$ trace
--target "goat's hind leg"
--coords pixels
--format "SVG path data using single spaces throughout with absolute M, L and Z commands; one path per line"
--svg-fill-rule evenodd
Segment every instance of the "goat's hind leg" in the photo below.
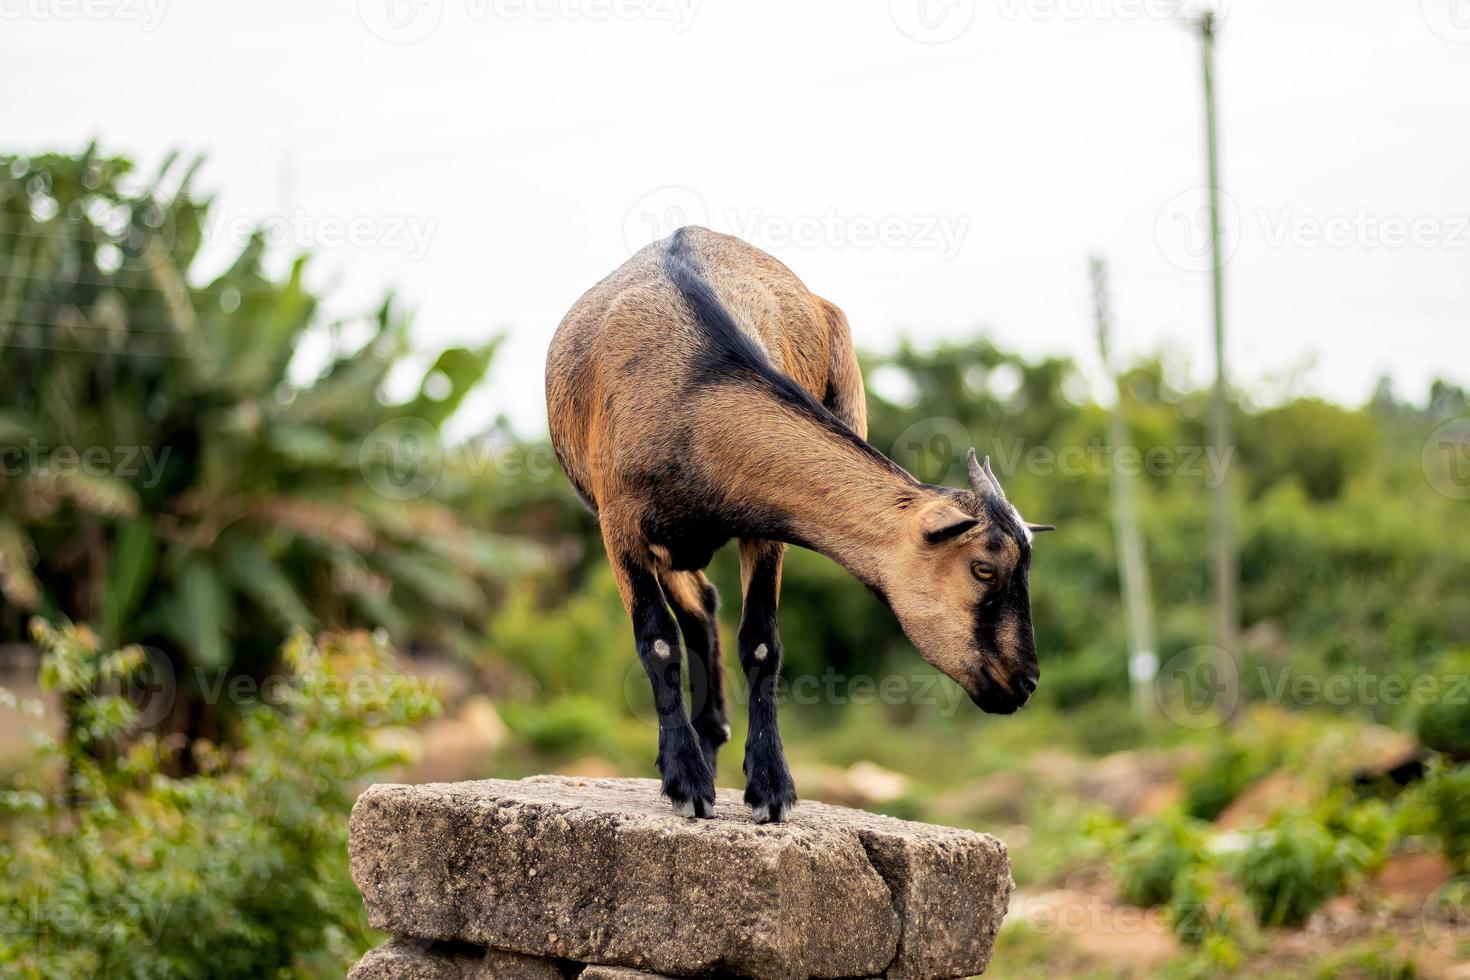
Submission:
M 661 575 L 665 593 L 681 632 L 688 657 L 692 719 L 692 725 L 699 738 L 705 760 L 712 774 L 717 773 L 717 755 L 720 747 L 730 739 L 723 664 L 721 660 L 717 619 L 718 593 L 702 572 L 674 571 Z
M 776 618 L 784 544 L 761 540 L 743 540 L 740 544 L 743 597 L 742 618 L 738 635 L 739 656 L 749 684 L 749 725 L 744 764 L 746 780 L 745 799 L 758 823 L 784 821 L 797 798 L 777 724 L 776 688 L 779 677 L 782 655 Z
M 685 816 L 712 817 L 715 799 L 713 774 L 706 763 L 696 734 L 685 712 L 680 674 L 682 657 L 678 630 L 656 575 L 632 550 L 612 541 L 606 533 L 607 524 L 604 519 L 605 541 L 621 594 L 632 621 L 638 653 L 652 686 L 659 726 L 659 745 L 657 763 L 662 779 L 662 792 L 670 799 L 676 811 Z

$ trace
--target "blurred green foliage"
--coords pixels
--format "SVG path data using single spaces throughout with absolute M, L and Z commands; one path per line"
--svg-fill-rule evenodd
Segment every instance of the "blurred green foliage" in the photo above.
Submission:
M 1366 846 L 1354 837 L 1340 837 L 1307 816 L 1283 810 L 1270 819 L 1265 826 L 1251 834 L 1243 851 L 1234 858 L 1234 873 L 1259 922 L 1265 926 L 1300 926 L 1324 901 L 1341 893 L 1350 875 L 1360 869 L 1368 858 Z
M 126 977 L 336 976 L 376 938 L 364 924 L 346 863 L 347 812 L 364 781 L 403 760 L 384 735 L 392 726 L 411 725 L 437 709 L 433 695 L 415 676 L 403 674 L 388 649 L 368 634 L 329 635 L 316 642 L 297 632 L 281 652 L 290 676 L 270 703 L 245 709 L 237 749 L 194 742 L 196 776 L 180 779 L 165 774 L 178 743 L 128 732 L 136 710 L 127 695 L 129 680 L 144 660 L 137 648 L 111 652 L 85 626 L 55 628 L 37 619 L 34 629 L 48 686 L 86 705 L 67 739 L 43 744 L 40 762 L 0 795 L 0 974 L 25 978 Z
M 1442 661 L 1437 681 L 1435 697 L 1422 705 L 1416 721 L 1416 733 L 1425 746 L 1463 762 L 1470 761 L 1470 653 L 1458 653 Z
M 1122 894 L 1127 903 L 1144 907 L 1168 904 L 1173 899 L 1176 879 L 1192 865 L 1201 861 L 1204 844 L 1203 828 L 1195 821 L 1176 812 L 1142 822 L 1125 837 L 1118 852 L 1116 867 Z
M 329 321 L 306 258 L 269 255 L 259 237 L 239 244 L 218 273 L 202 269 L 211 202 L 193 191 L 194 170 L 171 161 L 146 180 L 125 160 L 84 153 L 0 158 L 0 462 L 0 640 L 22 640 L 31 615 L 96 625 L 41 631 L 47 682 L 63 694 L 66 734 L 3 798 L 0 900 L 23 913 L 0 931 L 0 969 L 30 977 L 97 974 L 210 975 L 222 947 L 240 951 L 230 968 L 329 976 L 369 941 L 343 860 L 344 819 L 357 784 L 391 759 L 380 729 L 420 718 L 426 702 L 357 705 L 319 697 L 347 672 L 400 678 L 379 642 L 358 634 L 309 644 L 302 629 L 381 628 L 401 650 L 455 655 L 492 699 L 512 737 L 484 772 L 512 776 L 582 762 L 650 776 L 656 739 L 646 684 L 592 515 L 575 499 L 543 439 L 520 439 L 497 419 L 460 444 L 444 444 L 444 425 L 488 369 L 495 344 L 420 356 L 409 347 L 409 318 L 388 299 L 369 315 Z M 1045 887 L 1105 869 L 1128 902 L 1166 905 L 1175 932 L 1193 950 L 1164 975 L 1208 976 L 1240 969 L 1260 927 L 1296 923 L 1401 847 L 1437 846 L 1467 871 L 1470 722 L 1461 689 L 1470 668 L 1470 552 L 1465 503 L 1442 491 L 1424 442 L 1442 421 L 1470 414 L 1465 390 L 1443 382 L 1410 399 L 1383 385 L 1356 408 L 1288 394 L 1261 405 L 1245 390 L 1234 407 L 1238 448 L 1218 458 L 1205 447 L 1206 392 L 1175 364 L 1149 359 L 1126 372 L 1120 407 L 1132 445 L 1107 445 L 1108 409 L 1070 358 L 1027 359 L 980 338 L 923 348 L 906 344 L 865 358 L 872 443 L 925 481 L 962 484 L 964 450 L 977 446 L 1027 517 L 1061 526 L 1037 543 L 1031 583 L 1043 681 L 1020 717 L 987 718 L 916 655 L 886 608 L 827 558 L 792 548 L 782 580 L 783 730 L 799 778 L 874 762 L 907 780 L 877 810 L 1005 832 L 1022 886 Z M 1232 728 L 1192 728 L 1131 705 L 1108 480 L 1119 466 L 1136 473 L 1162 658 L 1186 657 L 1211 642 L 1207 492 L 1224 479 L 1237 501 L 1244 643 L 1234 679 L 1247 709 Z M 1178 778 L 1179 807 L 1123 825 L 1079 785 L 1091 758 L 1135 748 L 1194 751 Z M 1410 790 L 1344 788 L 1366 722 L 1412 731 L 1444 757 Z M 165 727 L 215 737 L 181 745 L 131 731 L 132 702 L 113 694 L 141 661 L 135 644 L 162 650 L 174 665 L 184 714 Z M 283 640 L 297 693 L 285 706 L 247 708 L 227 726 L 200 717 L 199 670 L 259 675 L 278 664 Z M 1232 838 L 1206 825 L 1270 775 L 1287 773 L 1306 796 Z M 739 614 L 738 562 L 729 548 L 713 564 L 727 645 Z M 733 745 L 725 750 L 720 783 L 738 785 L 744 679 L 730 671 Z M 1346 949 L 1328 974 L 1405 969 L 1390 951 Z M 1014 957 L 1032 943 L 1048 967 L 1054 944 L 1020 936 Z M 1440 682 L 1427 700 L 1411 686 L 1428 676 Z
M 171 159 L 146 180 L 127 161 L 88 150 L 81 155 L 0 156 L 0 342 L 7 382 L 0 389 L 0 639 L 20 639 L 30 612 L 94 623 L 107 644 L 144 643 L 168 652 L 180 680 L 197 682 L 201 673 L 259 673 L 269 667 L 289 630 L 355 626 L 386 628 L 400 645 L 474 651 L 491 588 L 535 562 L 532 543 L 491 533 L 452 502 L 467 483 L 444 459 L 439 428 L 483 375 L 496 345 L 445 350 L 419 368 L 408 343 L 408 320 L 387 300 L 371 315 L 325 323 L 302 256 L 275 276 L 260 236 L 241 242 L 222 272 L 204 277 L 198 272 L 212 204 L 191 190 L 195 169 Z M 383 393 L 389 374 L 416 370 L 420 379 L 411 398 L 389 403 Z M 173 728 L 219 735 L 181 700 Z M 302 364 L 302 349 L 315 350 L 314 364 Z

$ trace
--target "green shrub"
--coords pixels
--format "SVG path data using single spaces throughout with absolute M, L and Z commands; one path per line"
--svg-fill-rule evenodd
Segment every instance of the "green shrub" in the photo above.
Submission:
M 1440 763 L 1432 767 L 1425 779 L 1408 796 L 1404 804 L 1406 812 L 1404 820 L 1408 830 L 1431 835 L 1439 840 L 1445 856 L 1462 871 L 1470 871 L 1470 765 L 1453 767 Z
M 1122 895 L 1128 903 L 1139 906 L 1167 905 L 1173 897 L 1174 883 L 1181 872 L 1203 860 L 1205 842 L 1201 829 L 1196 822 L 1179 814 L 1171 814 L 1149 820 L 1135 827 L 1123 841 L 1117 869 Z
M 1299 926 L 1328 899 L 1341 893 L 1350 874 L 1362 867 L 1368 856 L 1362 842 L 1350 837 L 1339 837 L 1315 821 L 1298 814 L 1283 812 L 1272 818 L 1264 828 L 1254 833 L 1235 861 L 1234 874 L 1261 926 Z
M 540 704 L 508 703 L 502 705 L 503 717 L 513 733 L 539 751 L 553 755 L 565 755 L 577 752 L 597 750 L 602 744 L 609 730 L 619 720 L 614 710 L 615 703 L 580 694 L 572 694 L 548 700 Z M 650 754 L 657 738 L 649 738 Z
M 1217 873 L 1204 862 L 1194 862 L 1181 867 L 1173 879 L 1171 888 L 1170 917 L 1176 935 L 1186 944 L 1196 947 L 1205 944 L 1215 937 L 1229 937 L 1234 930 L 1235 924 L 1230 907 L 1216 881 Z
M 1183 776 L 1185 782 L 1183 808 L 1189 816 L 1202 820 L 1214 820 L 1248 787 L 1275 768 L 1277 760 L 1236 742 L 1228 742 L 1219 746 L 1201 763 L 1186 770 Z
M 43 678 L 73 706 L 68 738 L 45 746 L 42 768 L 0 793 L 0 940 L 0 974 L 21 978 L 110 977 L 338 976 L 372 940 L 346 865 L 347 815 L 360 784 L 400 758 L 376 732 L 418 719 L 434 708 L 434 697 L 412 677 L 396 674 L 389 651 L 365 634 L 324 637 L 318 644 L 297 633 L 282 651 L 290 679 L 272 691 L 271 702 L 242 709 L 239 750 L 230 753 L 198 742 L 189 753 L 200 774 L 177 779 L 164 773 L 171 750 L 151 736 L 123 739 L 136 710 L 122 691 L 144 658 L 136 648 L 103 654 L 97 637 L 85 627 L 53 628 L 37 621 L 32 634 L 44 651 Z
M 1466 698 L 1462 680 L 1470 674 L 1470 654 L 1447 658 L 1442 665 L 1440 674 L 1445 683 L 1440 686 L 1442 697 L 1423 706 L 1417 717 L 1417 734 L 1423 745 L 1461 761 L 1470 760 L 1470 698 Z

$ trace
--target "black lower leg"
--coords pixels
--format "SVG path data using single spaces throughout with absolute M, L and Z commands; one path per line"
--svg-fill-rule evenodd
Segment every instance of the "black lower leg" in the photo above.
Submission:
M 745 798 L 758 822 L 783 821 L 797 797 L 786 761 L 777 722 L 777 691 L 781 662 L 781 647 L 776 624 L 776 606 L 781 552 L 772 548 L 761 553 L 748 572 L 742 620 L 738 636 L 739 655 L 749 686 L 749 725 L 744 766 L 746 781 Z
M 696 585 L 692 587 L 698 594 L 698 606 L 688 601 L 692 597 L 682 594 L 670 604 L 682 635 L 688 656 L 692 725 L 699 739 L 704 758 L 712 773 L 716 772 L 718 750 L 730 737 L 723 669 L 720 654 L 716 614 L 718 600 L 714 588 L 701 577 L 690 576 Z
M 659 746 L 657 763 L 662 779 L 662 791 L 672 802 L 676 810 L 687 816 L 712 817 L 714 802 L 713 774 L 706 764 L 696 735 L 685 712 L 680 674 L 681 656 L 677 628 L 655 575 L 641 566 L 627 562 L 624 567 L 632 593 L 630 609 L 639 656 L 651 683 L 659 725 Z

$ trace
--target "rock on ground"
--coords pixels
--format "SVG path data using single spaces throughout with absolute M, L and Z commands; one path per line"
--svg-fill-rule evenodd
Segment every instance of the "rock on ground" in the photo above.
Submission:
M 986 967 L 1012 888 L 1005 846 L 989 836 L 814 803 L 801 803 L 786 824 L 757 826 L 737 792 L 720 790 L 714 820 L 688 820 L 675 815 L 653 781 L 536 777 L 528 780 L 372 787 L 359 799 L 352 816 L 351 867 L 374 926 L 402 937 L 462 942 L 566 961 L 633 968 L 677 976 L 723 973 L 778 980 L 850 977 L 939 978 L 975 975 Z
M 563 980 L 563 975 L 557 964 L 551 960 L 452 943 L 439 943 L 423 940 L 395 939 L 370 951 L 348 974 L 348 980 Z

